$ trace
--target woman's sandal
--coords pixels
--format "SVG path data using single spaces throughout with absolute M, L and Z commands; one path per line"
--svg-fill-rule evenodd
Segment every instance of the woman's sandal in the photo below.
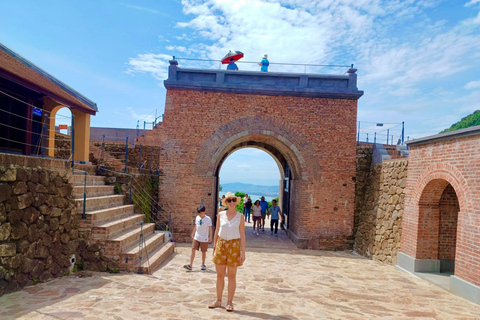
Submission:
M 234 307 L 232 302 L 227 302 L 226 309 L 227 312 L 232 312 L 234 311 Z
M 212 309 L 221 307 L 222 305 L 221 306 L 221 301 L 217 300 L 215 300 L 215 301 L 209 304 L 208 307 L 208 308 Z

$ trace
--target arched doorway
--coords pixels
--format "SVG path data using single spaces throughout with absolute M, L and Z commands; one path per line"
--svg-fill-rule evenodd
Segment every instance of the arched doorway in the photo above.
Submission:
M 451 274 L 454 272 L 457 232 L 457 225 L 459 209 L 460 209 L 457 195 L 453 187 L 448 181 L 441 179 L 434 179 L 425 186 L 419 200 L 419 215 L 417 241 L 418 241 L 417 252 L 417 258 L 422 259 L 429 259 L 437 261 L 437 266 L 434 271 Z
M 261 195 L 265 197 L 267 202 L 271 202 L 272 199 L 278 198 L 278 204 L 284 213 L 289 213 L 285 209 L 285 205 L 288 209 L 283 190 L 285 189 L 284 182 L 285 170 L 288 166 L 285 160 L 274 156 L 268 149 L 273 149 L 263 144 L 256 144 L 252 143 L 247 146 L 240 145 L 235 148 L 222 159 L 217 168 L 216 175 L 217 184 L 231 187 L 224 188 L 223 192 L 227 191 L 236 192 L 248 193 L 252 201 L 260 200 Z M 247 185 L 253 185 L 253 188 Z M 288 184 L 286 188 L 288 192 Z M 265 190 L 263 192 L 258 190 Z

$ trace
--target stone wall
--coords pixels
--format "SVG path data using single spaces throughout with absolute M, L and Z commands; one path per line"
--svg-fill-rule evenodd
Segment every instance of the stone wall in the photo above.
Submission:
M 156 146 L 144 145 L 137 144 L 133 145 L 130 144 L 128 147 L 128 166 L 129 171 L 137 172 L 140 165 L 144 170 L 140 171 L 147 172 L 151 169 L 158 172 L 159 168 L 160 147 Z M 125 143 L 105 143 L 104 150 L 111 155 L 124 163 L 125 159 Z M 102 148 L 102 142 L 94 142 L 94 145 L 98 147 L 98 148 Z M 96 159 L 92 162 L 99 163 L 100 159 Z M 140 151 L 141 153 L 141 162 L 140 159 Z
M 64 161 L 46 160 L 20 156 L 0 155 L 0 295 L 13 291 L 18 290 L 22 287 L 54 278 L 69 272 L 71 265 L 71 258 L 76 252 L 79 244 L 78 225 L 78 217 L 74 213 L 74 205 L 72 198 L 71 170 L 65 167 Z
M 355 220 L 355 243 L 354 248 L 358 253 L 376 260 L 391 264 L 396 264 L 398 253 L 400 249 L 400 241 L 402 229 L 402 220 L 404 205 L 404 191 L 406 183 L 408 161 L 406 159 L 388 160 L 383 163 L 370 166 L 371 158 L 371 149 L 362 146 L 357 152 L 357 172 Z
M 63 134 L 56 132 L 55 135 L 55 152 L 54 154 L 55 158 L 60 159 L 69 159 L 71 154 L 71 136 L 69 135 Z

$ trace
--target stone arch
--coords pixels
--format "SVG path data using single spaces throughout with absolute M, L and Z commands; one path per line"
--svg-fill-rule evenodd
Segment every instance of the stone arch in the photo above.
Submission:
M 205 176 L 211 176 L 216 174 L 219 166 L 228 155 L 241 148 L 250 147 L 257 147 L 269 153 L 275 160 L 280 167 L 283 157 L 290 167 L 294 179 L 299 180 L 305 180 L 311 178 L 316 179 L 320 179 L 321 175 L 321 168 L 316 157 L 314 148 L 308 139 L 290 129 L 287 124 L 277 121 L 273 117 L 269 118 L 254 116 L 248 116 L 246 117 L 238 118 L 221 126 L 208 138 L 202 147 L 195 162 L 194 174 Z
M 64 108 L 65 108 L 69 109 L 71 113 L 73 111 L 72 110 L 66 106 L 62 105 L 56 105 L 50 110 L 48 132 L 48 148 L 47 155 L 51 157 L 55 157 L 55 129 L 56 115 L 58 111 Z

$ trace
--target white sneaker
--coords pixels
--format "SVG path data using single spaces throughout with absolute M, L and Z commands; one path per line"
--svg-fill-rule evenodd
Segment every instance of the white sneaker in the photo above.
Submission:
M 259 234 L 260 233 L 256 232 L 256 235 L 259 236 Z
M 252 233 L 255 234 L 256 232 L 257 231 L 253 230 Z

